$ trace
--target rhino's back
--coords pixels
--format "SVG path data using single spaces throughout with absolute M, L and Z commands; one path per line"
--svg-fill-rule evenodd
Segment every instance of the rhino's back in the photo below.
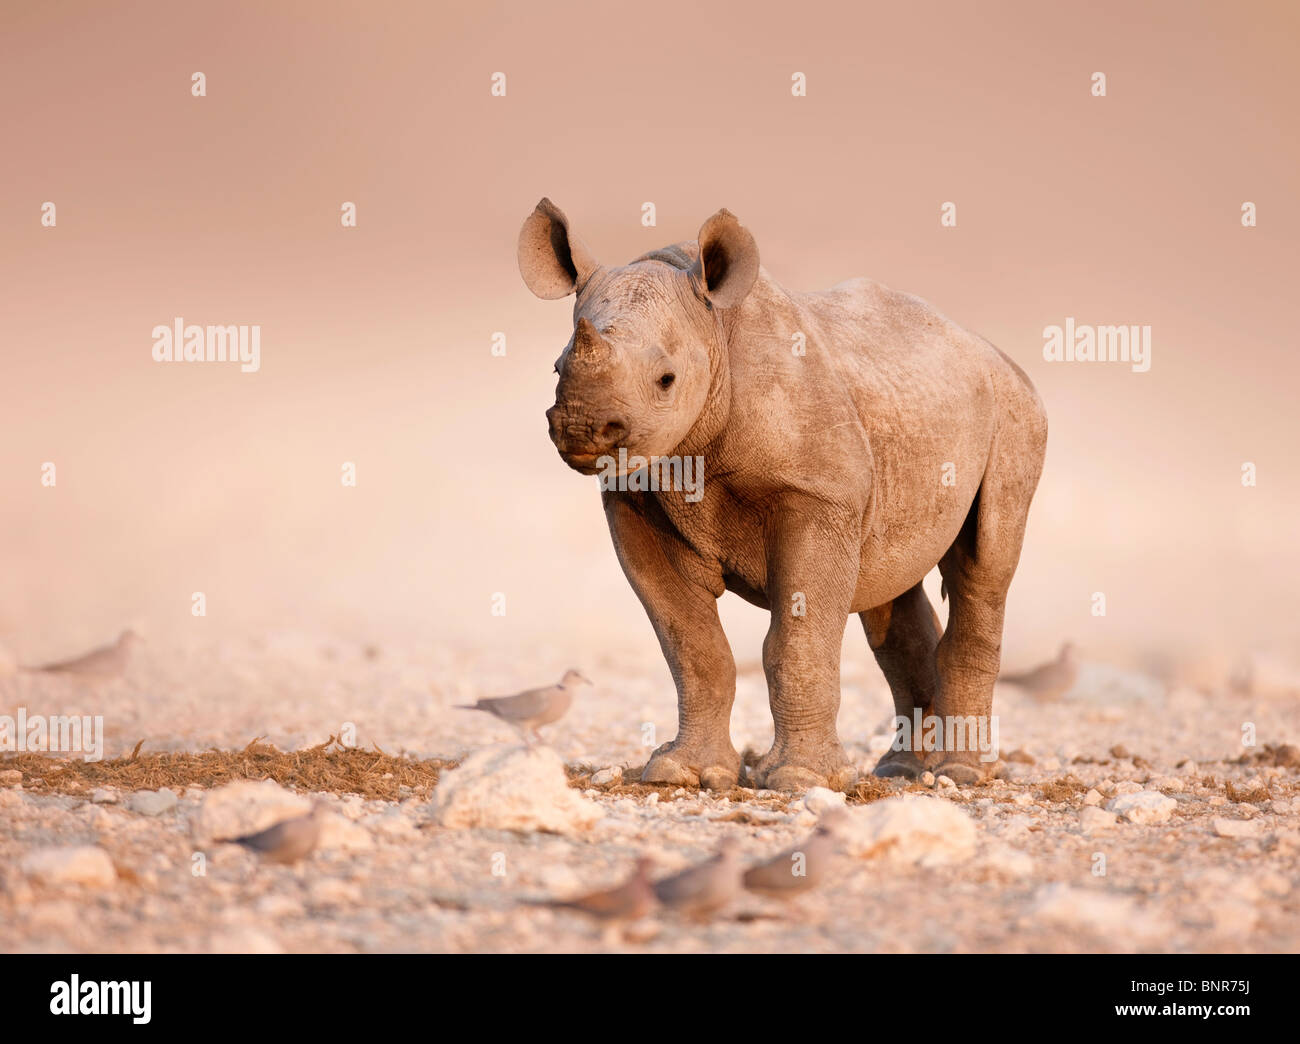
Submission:
M 989 342 L 957 325 L 923 299 L 863 277 L 814 293 L 788 293 L 773 287 L 774 315 L 783 333 L 793 326 L 807 333 L 806 355 L 790 360 L 787 338 L 749 337 L 744 353 L 764 359 L 765 366 L 746 365 L 756 372 L 780 372 L 783 395 L 801 398 L 799 413 L 822 418 L 824 437 L 805 449 L 829 465 L 822 473 L 845 489 L 861 486 L 865 506 L 862 578 L 854 608 L 866 608 L 894 598 L 921 578 L 956 537 L 982 481 L 999 418 L 1042 407 L 1023 373 Z

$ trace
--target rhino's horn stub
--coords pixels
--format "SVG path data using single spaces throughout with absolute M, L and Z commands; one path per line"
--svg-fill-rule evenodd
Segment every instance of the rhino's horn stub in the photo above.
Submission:
M 606 361 L 611 353 L 610 345 L 600 334 L 593 323 L 585 315 L 578 320 L 575 330 L 573 345 L 573 357 L 589 364 L 594 364 Z

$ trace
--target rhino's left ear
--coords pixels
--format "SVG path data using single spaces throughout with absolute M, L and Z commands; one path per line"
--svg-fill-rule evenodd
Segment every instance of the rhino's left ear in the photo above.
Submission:
M 755 239 L 725 207 L 708 219 L 701 228 L 698 237 L 699 255 L 691 271 L 710 301 L 718 308 L 730 308 L 740 303 L 752 288 L 759 272 L 759 255 Z
M 534 294 L 543 299 L 558 299 L 580 290 L 589 277 L 599 266 L 580 239 L 570 231 L 568 220 L 562 211 L 547 198 L 543 198 L 522 225 L 517 246 L 518 265 L 525 283 Z

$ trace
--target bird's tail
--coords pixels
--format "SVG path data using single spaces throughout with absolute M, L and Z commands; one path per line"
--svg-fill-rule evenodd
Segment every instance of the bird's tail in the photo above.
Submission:
M 485 709 L 477 702 L 473 704 L 453 705 L 453 709 L 465 709 L 480 710 Z

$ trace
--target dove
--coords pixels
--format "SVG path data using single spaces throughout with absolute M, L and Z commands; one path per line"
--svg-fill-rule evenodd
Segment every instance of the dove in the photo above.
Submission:
M 1041 699 L 1051 700 L 1058 698 L 1072 688 L 1077 678 L 1078 666 L 1075 656 L 1075 646 L 1067 641 L 1062 646 L 1057 658 L 1024 672 L 1002 675 L 999 681 L 1021 687 L 1027 692 Z
M 558 685 L 524 691 L 514 695 L 481 698 L 473 705 L 456 705 L 458 709 L 480 710 L 489 713 L 521 730 L 525 736 L 541 740 L 536 730 L 541 726 L 556 722 L 569 710 L 577 686 L 591 683 L 580 671 L 567 670 Z
M 843 811 L 828 813 L 806 839 L 767 862 L 752 867 L 743 874 L 743 885 L 747 890 L 770 898 L 789 899 L 812 889 L 823 881 L 837 846 L 835 827 L 848 816 Z
M 657 903 L 655 891 L 649 876 L 654 864 L 650 858 L 643 857 L 637 860 L 632 874 L 621 885 L 568 900 L 546 902 L 541 904 L 556 909 L 573 910 L 599 921 L 614 922 L 636 921 L 645 916 Z
M 702 919 L 722 908 L 738 894 L 741 884 L 740 843 L 733 838 L 727 838 L 722 842 L 714 856 L 709 860 L 655 883 L 654 888 L 657 899 L 664 906 L 696 919 Z
M 228 840 L 259 854 L 265 861 L 289 865 L 295 863 L 311 854 L 318 844 L 322 825 L 328 806 L 323 802 L 318 801 L 309 813 L 281 821 L 262 831 Z
M 30 672 L 68 674 L 88 678 L 119 678 L 125 673 L 132 650 L 144 640 L 133 631 L 129 629 L 123 631 L 115 643 L 91 651 L 79 657 L 46 665 L 23 669 Z

